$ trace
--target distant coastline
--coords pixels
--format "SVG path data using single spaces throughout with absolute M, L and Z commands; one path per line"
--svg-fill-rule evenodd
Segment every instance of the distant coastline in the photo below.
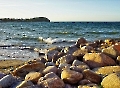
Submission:
M 22 19 L 10 18 L 0 18 L 0 22 L 50 22 L 50 20 L 48 18 L 44 17 L 36 17 L 32 18 L 28 18 L 26 19 L 20 18 Z

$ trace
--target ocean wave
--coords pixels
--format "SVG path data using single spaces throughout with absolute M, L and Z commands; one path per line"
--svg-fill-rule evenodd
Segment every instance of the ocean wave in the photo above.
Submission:
M 39 40 L 46 43 L 51 44 L 57 43 L 70 42 L 68 43 L 73 42 L 75 42 L 75 40 L 68 40 L 60 38 L 57 38 L 53 39 L 50 37 L 51 38 L 46 38 L 46 39 L 42 37 L 39 37 Z

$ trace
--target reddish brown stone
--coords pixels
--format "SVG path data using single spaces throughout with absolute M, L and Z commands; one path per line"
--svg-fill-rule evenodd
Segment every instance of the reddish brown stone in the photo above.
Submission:
M 102 78 L 102 77 L 91 70 L 87 70 L 89 69 L 85 70 L 84 69 L 83 74 L 84 78 L 89 80 L 90 81 L 94 83 L 98 83 L 97 84 L 101 82 Z
M 90 68 L 94 68 L 99 67 L 112 65 L 116 65 L 115 61 L 113 59 L 106 55 L 102 53 L 88 53 L 84 55 L 83 60 Z

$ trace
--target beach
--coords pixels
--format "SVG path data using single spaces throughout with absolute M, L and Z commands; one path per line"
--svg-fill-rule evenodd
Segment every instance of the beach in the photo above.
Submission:
M 83 87 L 91 88 L 91 86 L 94 88 L 107 88 L 111 86 L 115 86 L 115 88 L 119 87 L 120 78 L 119 73 L 120 75 L 120 44 L 119 40 L 111 39 L 99 40 L 91 42 L 90 42 L 83 38 L 79 38 L 73 45 L 65 47 L 52 47 L 43 52 L 42 53 L 40 49 L 35 51 L 39 52 L 39 58 L 34 58 L 31 60 L 21 60 L 13 59 L 1 60 L 0 63 L 0 87 L 3 88 L 47 88 L 45 87 L 52 88 L 85 88 Z M 110 81 L 109 79 L 113 80 L 117 80 L 114 82 Z
M 12 22 L 4 23 L 0 23 L 1 42 L 0 49 L 0 88 L 57 88 L 92 88 L 90 87 L 97 88 L 109 88 L 113 86 L 117 88 L 119 87 L 120 79 L 119 81 L 120 75 L 120 43 L 119 32 L 120 34 L 119 27 L 120 29 L 119 23 L 96 23 L 78 22 L 74 23 L 70 22 L 66 23 L 63 22 L 59 23 L 42 23 L 38 22 L 34 23 L 20 22 L 16 23 Z

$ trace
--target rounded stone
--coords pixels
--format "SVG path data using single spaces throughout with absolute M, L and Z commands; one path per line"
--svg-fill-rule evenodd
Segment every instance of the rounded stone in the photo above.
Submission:
M 74 88 L 69 84 L 65 84 L 65 88 Z
M 5 75 L 5 74 L 0 72 L 0 79 L 4 77 Z
M 61 74 L 61 78 L 64 82 L 72 84 L 75 84 L 79 82 L 83 77 L 84 76 L 80 73 L 75 71 L 69 70 L 63 70 Z
M 106 66 L 104 67 L 94 68 L 93 71 L 98 74 L 102 75 L 103 77 L 112 73 L 115 73 L 120 72 L 120 66 Z
M 61 71 L 62 70 L 65 68 L 70 68 L 71 65 L 66 63 L 62 63 L 61 64 L 60 63 L 58 67 Z
M 117 52 L 114 48 L 114 46 L 110 46 L 110 47 L 102 49 L 102 52 L 108 55 L 113 58 L 116 58 L 117 56 Z
M 120 65 L 120 56 L 118 56 L 116 60 L 117 64 Z
M 74 51 L 72 55 L 78 58 L 79 59 L 81 59 L 87 52 L 88 54 L 87 50 L 83 50 L 79 49 L 75 51 L 75 53 Z
M 101 84 L 103 87 L 104 88 L 119 88 L 120 86 L 120 73 L 113 73 L 107 76 L 102 80 Z
M 52 49 L 54 50 L 48 50 L 47 54 L 44 56 L 46 56 L 46 60 L 50 62 L 51 62 L 54 56 L 54 59 L 57 54 L 58 56 L 59 51 L 57 50 Z
M 80 72 L 81 72 L 86 69 L 89 69 L 89 66 L 85 63 L 81 61 L 77 60 L 74 60 L 71 67 L 70 68 L 75 71 Z
M 46 62 L 45 64 L 46 68 L 48 66 L 55 66 L 55 63 L 53 62 Z
M 99 67 L 112 65 L 116 65 L 115 61 L 110 57 L 102 53 L 86 53 L 83 58 L 83 62 L 85 62 L 90 68 L 94 68 Z
M 74 55 L 69 54 L 67 55 L 66 55 L 60 58 L 56 61 L 56 65 L 58 66 L 59 64 L 64 63 L 70 64 L 77 58 L 73 56 Z
M 38 79 L 43 75 L 39 72 L 32 72 L 28 73 L 25 77 L 25 80 L 28 81 L 30 80 L 31 81 L 34 83 L 37 83 Z
M 56 66 L 49 66 L 47 67 L 43 70 L 43 74 L 48 74 L 46 73 L 52 72 L 57 73 L 58 70 Z
M 78 84 L 80 85 L 84 85 L 92 83 L 91 81 L 87 79 L 85 79 L 81 80 Z
M 91 70 L 87 69 L 83 71 L 83 75 L 85 79 L 87 79 L 93 83 L 97 83 L 97 84 L 101 82 L 102 78 L 102 77 Z
M 50 88 L 64 88 L 65 86 L 64 82 L 54 73 L 53 72 L 49 72 L 51 73 L 47 73 L 44 77 L 42 77 L 39 79 L 37 84 L 43 88 L 47 88 L 45 87 Z
M 94 51 L 94 48 L 91 46 L 87 46 L 89 45 L 81 47 L 81 50 L 84 51 L 89 52 Z
M 15 88 L 27 88 L 34 85 L 31 81 L 23 81 Z
M 84 38 L 79 38 L 76 43 L 77 48 L 78 47 L 82 44 L 88 43 L 86 42 L 88 41 Z
M 27 73 L 28 74 L 29 72 L 36 71 L 42 71 L 45 67 L 44 63 L 40 62 L 34 62 L 36 63 L 25 64 L 15 69 L 12 73 L 15 77 L 16 76 L 25 77 Z
M 7 88 L 11 86 L 16 80 L 12 75 L 8 75 L 4 76 L 1 80 L 0 78 L 0 86 L 3 88 Z
M 49 73 L 48 73 L 44 76 L 44 80 L 45 79 L 56 77 L 57 78 L 58 77 L 55 73 L 51 72 Z

